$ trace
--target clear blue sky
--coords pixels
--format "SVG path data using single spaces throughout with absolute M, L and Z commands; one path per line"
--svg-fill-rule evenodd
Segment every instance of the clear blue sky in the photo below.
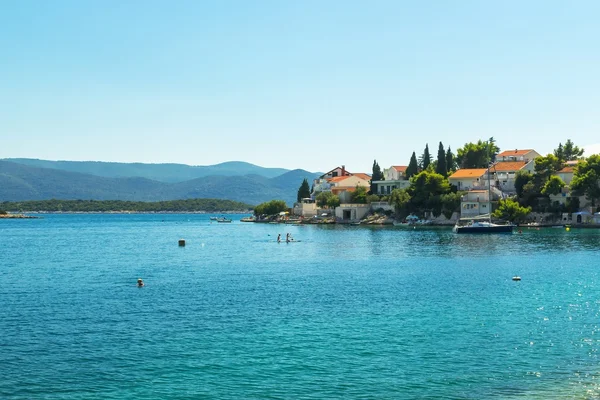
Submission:
M 413 150 L 421 155 L 426 143 L 436 155 L 439 141 L 455 150 L 467 142 L 494 136 L 501 149 L 532 148 L 545 155 L 569 137 L 580 147 L 600 143 L 600 1 L 433 1 L 429 2 L 379 1 L 213 1 L 21 0 L 3 2 L 0 19 L 0 157 L 137 162 L 169 162 L 206 165 L 237 159 L 268 167 L 300 168 L 322 172 L 344 163 L 351 172 L 370 172 L 374 158 L 383 167 L 407 164 Z

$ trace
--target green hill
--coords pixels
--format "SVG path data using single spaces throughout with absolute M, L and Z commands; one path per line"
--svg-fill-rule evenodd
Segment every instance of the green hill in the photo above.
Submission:
M 274 199 L 284 200 L 290 206 L 295 202 L 297 190 L 304 178 L 311 180 L 320 175 L 302 170 L 294 170 L 273 178 L 256 175 L 236 176 L 210 176 L 174 183 L 166 183 L 139 177 L 117 178 L 110 178 L 55 169 L 33 167 L 22 164 L 5 161 L 0 161 L 0 201 L 17 201 L 59 199 L 66 200 L 116 200 L 139 201 L 158 201 L 203 198 L 213 198 L 237 201 L 254 205 Z

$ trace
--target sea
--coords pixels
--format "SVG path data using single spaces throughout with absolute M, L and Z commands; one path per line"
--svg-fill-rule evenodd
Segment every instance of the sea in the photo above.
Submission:
M 233 223 L 217 223 L 204 214 L 43 214 L 40 219 L 0 220 L 0 399 L 600 399 L 600 229 L 527 229 L 507 235 L 455 235 L 449 228 L 264 224 L 239 222 L 242 215 L 231 215 Z M 289 233 L 295 241 L 276 243 L 277 235 Z M 145 287 L 136 287 L 138 277 L 144 279 Z

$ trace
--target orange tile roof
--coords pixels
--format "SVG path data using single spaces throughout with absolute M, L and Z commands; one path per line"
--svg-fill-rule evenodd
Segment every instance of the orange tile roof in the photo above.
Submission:
M 459 169 L 448 178 L 450 179 L 471 178 L 478 178 L 486 174 L 487 170 L 488 169 Z
M 574 166 L 565 166 L 564 168 L 557 172 L 560 173 L 573 173 L 574 171 Z
M 499 162 L 494 165 L 493 168 L 496 171 L 517 171 L 522 169 L 527 163 L 528 162 L 522 161 L 508 161 L 504 162 Z
M 407 166 L 393 166 L 394 169 L 399 172 L 405 172 L 407 168 Z
M 370 180 L 371 178 L 371 176 L 365 173 L 354 173 L 353 176 L 356 176 L 365 180 Z
M 327 181 L 330 182 L 339 182 L 344 180 L 350 178 L 350 176 L 336 176 L 338 177 L 328 178 Z
M 497 157 L 512 156 L 524 155 L 535 150 L 530 149 L 520 150 L 516 149 L 514 150 L 507 150 L 502 152 L 497 155 Z

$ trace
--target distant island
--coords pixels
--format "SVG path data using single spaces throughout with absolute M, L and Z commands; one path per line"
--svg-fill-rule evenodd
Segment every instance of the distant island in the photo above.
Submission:
M 249 204 L 229 200 L 211 199 L 193 199 L 151 202 L 108 200 L 101 201 L 97 200 L 61 200 L 54 199 L 50 200 L 31 201 L 13 202 L 0 202 L 0 210 L 7 212 L 119 212 L 236 212 L 246 213 L 253 211 L 253 206 Z M 15 214 L 3 214 L 6 216 L 11 216 Z

